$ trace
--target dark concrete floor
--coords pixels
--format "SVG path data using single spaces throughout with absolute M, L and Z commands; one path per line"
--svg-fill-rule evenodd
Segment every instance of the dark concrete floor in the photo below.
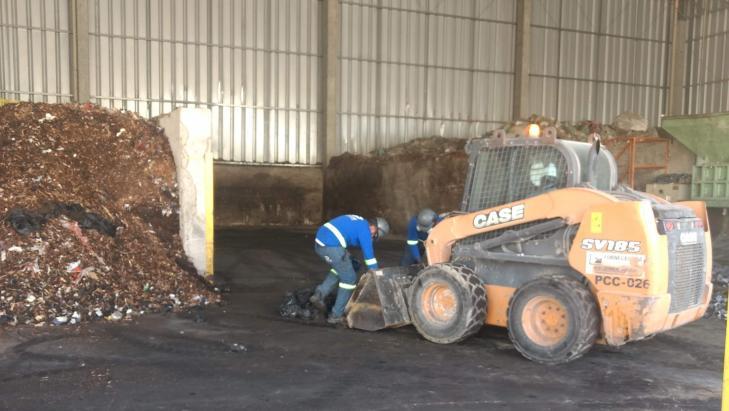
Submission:
M 326 268 L 312 252 L 312 236 L 304 232 L 265 230 L 219 232 L 217 239 L 217 270 L 232 284 L 226 306 L 207 310 L 204 322 L 197 322 L 185 315 L 153 315 L 125 324 L 97 323 L 78 327 L 12 328 L 0 331 L 0 410 L 71 409 L 75 410 L 208 409 L 549 409 L 720 409 L 725 322 L 705 319 L 646 341 L 630 344 L 617 351 L 599 346 L 576 362 L 549 368 L 525 360 L 513 349 L 503 329 L 489 328 L 463 343 L 449 346 L 431 344 L 419 337 L 412 327 L 371 333 L 280 320 L 276 311 L 285 290 L 315 283 Z M 401 241 L 379 244 L 379 259 L 392 265 L 398 260 Z

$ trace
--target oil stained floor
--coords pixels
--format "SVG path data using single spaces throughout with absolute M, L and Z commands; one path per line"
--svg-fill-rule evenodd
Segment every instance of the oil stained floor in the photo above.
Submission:
M 68 410 L 333 409 L 418 409 L 428 410 L 493 409 L 538 410 L 603 409 L 720 409 L 725 324 L 718 320 L 703 320 L 616 351 L 599 346 L 582 358 L 564 366 L 546 367 L 525 360 L 513 349 L 503 329 L 487 328 L 464 343 L 446 347 L 426 342 L 411 328 L 371 333 L 284 321 L 276 315 L 284 291 L 317 282 L 326 269 L 313 252 L 311 232 L 275 230 L 219 231 L 217 238 L 217 269 L 232 287 L 225 306 L 205 311 L 203 322 L 194 315 L 150 315 L 132 323 L 114 324 L 105 323 L 39 329 L 23 327 L 5 329 L 0 336 L 0 410 Z M 388 264 L 397 263 L 402 242 L 389 241 L 378 245 L 378 258 Z

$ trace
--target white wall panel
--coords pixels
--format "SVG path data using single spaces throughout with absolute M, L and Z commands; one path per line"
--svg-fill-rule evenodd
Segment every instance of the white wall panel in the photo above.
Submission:
M 322 115 L 322 0 L 89 0 L 91 100 L 105 106 L 133 110 L 149 118 L 179 106 L 208 107 L 213 113 L 217 160 L 252 163 L 319 164 Z M 473 137 L 512 119 L 516 2 L 511 0 L 341 0 L 340 48 L 339 53 L 338 152 L 365 153 L 425 136 Z M 665 107 L 673 0 L 533 0 L 530 57 L 529 111 L 569 121 L 590 119 L 608 123 L 622 111 L 638 111 L 655 124 Z M 0 98 L 64 103 L 71 98 L 68 0 L 0 0 Z M 685 114 L 729 111 L 729 4 L 719 0 L 687 0 L 682 16 L 688 23 L 687 64 L 682 105 Z
M 729 112 L 729 3 L 725 2 L 704 0 L 691 0 L 686 11 L 689 22 L 689 37 L 687 45 L 688 58 L 691 63 L 687 75 L 684 102 L 684 109 L 687 114 L 701 114 L 715 112 Z
M 90 5 L 90 27 L 91 93 L 93 101 L 105 106 L 137 111 L 145 116 L 155 116 L 181 106 L 211 108 L 213 116 L 214 151 L 218 160 L 257 163 L 315 164 L 320 161 L 317 142 L 321 112 L 319 97 L 321 56 L 320 47 L 320 1 L 311 0 L 91 0 Z
M 31 101 L 56 102 L 67 102 L 71 100 L 69 66 L 69 29 L 68 4 L 67 0 L 0 0 L 0 98 Z
M 515 19 L 515 2 L 505 0 L 343 0 L 342 5 L 340 64 L 341 91 L 339 105 L 339 152 L 365 153 L 421 137 L 435 136 L 474 137 L 494 128 L 511 118 Z
M 530 83 L 531 103 L 529 107 L 533 113 L 555 117 L 561 120 L 576 121 L 587 119 L 610 123 L 614 117 L 624 111 L 635 111 L 645 116 L 652 124 L 656 124 L 665 104 L 667 65 L 667 55 L 669 51 L 669 25 L 673 3 L 668 0 L 535 0 L 533 4 Z

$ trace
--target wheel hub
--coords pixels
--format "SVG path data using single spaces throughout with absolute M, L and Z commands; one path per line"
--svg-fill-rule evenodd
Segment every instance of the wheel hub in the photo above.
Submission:
M 421 300 L 424 314 L 428 321 L 441 324 L 447 324 L 453 321 L 457 314 L 458 304 L 456 295 L 449 285 L 442 283 L 435 283 L 426 286 L 422 293 Z
M 536 296 L 527 302 L 522 313 L 522 323 L 526 336 L 535 343 L 545 347 L 556 345 L 566 338 L 568 334 L 569 315 L 565 307 L 561 302 L 554 298 L 549 296 Z

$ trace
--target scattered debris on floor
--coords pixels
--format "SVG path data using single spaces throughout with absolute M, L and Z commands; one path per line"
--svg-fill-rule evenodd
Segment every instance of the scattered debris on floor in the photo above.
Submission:
M 325 315 L 309 302 L 309 298 L 314 294 L 314 288 L 305 288 L 292 291 L 286 293 L 284 299 L 279 308 L 279 312 L 282 317 L 288 319 L 296 319 L 309 321 L 323 318 Z M 324 301 L 329 309 L 334 305 L 335 296 L 331 295 Z
M 234 343 L 230 345 L 230 352 L 237 353 L 243 352 L 247 352 L 247 347 L 241 344 L 237 343 Z
M 110 111 L 93 105 L 60 105 L 20 103 L 0 106 L 0 324 L 70 324 L 99 319 L 119 321 L 151 311 L 168 311 L 220 301 L 218 297 L 190 267 L 179 237 L 178 203 L 174 161 L 165 135 L 156 125 L 129 112 Z
M 729 265 L 721 264 L 714 262 L 712 271 L 713 293 L 712 299 L 706 313 L 705 317 L 714 317 L 727 321 L 727 293 L 729 289 Z

